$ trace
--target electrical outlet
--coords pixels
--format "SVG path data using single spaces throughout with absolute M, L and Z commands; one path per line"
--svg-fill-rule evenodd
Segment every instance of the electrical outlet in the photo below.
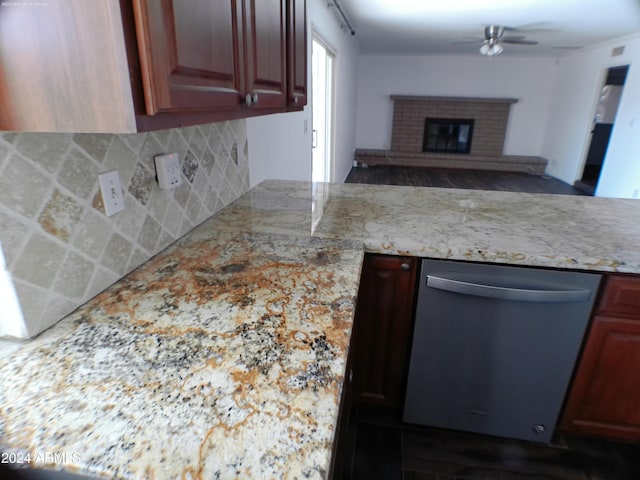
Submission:
M 105 173 L 99 174 L 99 182 L 106 214 L 107 216 L 111 216 L 125 209 L 124 198 L 118 172 L 116 169 Z
M 182 184 L 180 164 L 178 153 L 173 153 L 170 154 L 154 156 L 158 183 L 161 189 L 172 189 Z

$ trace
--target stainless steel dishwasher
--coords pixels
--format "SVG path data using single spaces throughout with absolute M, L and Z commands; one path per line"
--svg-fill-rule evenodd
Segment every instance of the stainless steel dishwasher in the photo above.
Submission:
M 410 365 L 403 418 L 405 422 L 547 443 L 550 442 L 582 342 L 600 279 L 598 274 L 425 259 L 422 264 Z

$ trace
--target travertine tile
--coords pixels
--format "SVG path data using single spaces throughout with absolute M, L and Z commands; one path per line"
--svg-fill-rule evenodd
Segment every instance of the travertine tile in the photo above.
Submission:
M 101 213 L 102 215 L 106 216 L 106 212 L 102 196 L 100 189 L 99 188 L 93 197 L 91 204 L 92 208 L 97 212 Z
M 113 220 L 122 233 L 132 239 L 136 239 L 139 234 L 146 215 L 146 209 L 141 205 L 128 193 L 124 194 L 126 208 L 112 217 Z
M 91 298 L 99 293 L 117 281 L 121 276 L 111 271 L 99 266 L 96 269 L 85 299 Z
M 191 222 L 189 218 L 185 217 L 183 217 L 183 219 L 179 234 L 180 237 L 184 235 L 189 232 L 189 231 L 195 227 L 195 223 Z
M 16 143 L 16 150 L 26 157 L 38 164 L 50 173 L 55 172 L 62 163 L 70 144 L 70 134 L 27 133 L 21 133 Z
M 102 162 L 108 150 L 114 135 L 100 134 L 93 134 L 77 133 L 72 136 L 73 141 L 85 151 L 91 158 L 95 159 L 98 163 Z
M 103 162 L 104 172 L 116 169 L 118 170 L 121 183 L 125 191 L 137 163 L 137 158 L 128 146 L 117 136 L 115 136 L 107 153 Z
M 96 265 L 74 252 L 69 252 L 66 257 L 53 284 L 53 290 L 73 300 L 80 300 L 82 299 L 93 274 Z
M 180 159 L 181 165 L 187 152 L 187 145 L 184 140 L 181 134 L 176 130 L 172 130 L 167 147 L 169 151 L 166 153 L 177 153 Z
M 151 133 L 160 145 L 162 149 L 162 153 L 168 153 L 168 146 L 171 136 L 172 130 L 168 129 L 164 130 L 155 131 Z
M 184 160 L 182 164 L 182 171 L 184 175 L 190 183 L 194 183 L 195 176 L 198 170 L 198 162 L 195 157 L 191 150 L 188 150 L 185 156 Z
M 62 194 L 58 189 L 55 189 L 49 201 L 45 206 L 38 219 L 39 222 L 44 231 L 66 242 L 72 235 L 76 226 L 82 215 L 82 206 L 77 203 L 72 197 Z
M 215 186 L 210 184 L 209 189 L 206 196 L 204 204 L 210 213 L 217 211 L 215 207 L 218 201 L 218 197 L 219 195 L 218 191 Z
M 196 158 L 202 158 L 204 152 L 207 147 L 207 140 L 205 135 L 203 135 L 202 131 L 199 127 L 195 127 L 192 133 L 191 139 L 189 143 L 189 147 L 193 153 Z
M 208 144 L 214 154 L 217 153 L 216 149 L 222 146 L 223 142 L 223 138 L 220 129 L 218 128 L 218 124 L 214 124 L 211 126 L 211 130 L 208 141 Z
M 58 319 L 67 315 L 73 311 L 77 306 L 76 302 L 54 294 L 50 294 L 42 316 L 41 316 L 39 325 L 37 327 L 37 331 L 43 330 L 57 323 Z
M 198 220 L 201 207 L 201 203 L 196 194 L 193 191 L 190 196 L 186 211 L 188 219 L 195 224 L 199 223 L 196 221 Z
M 14 286 L 21 308 L 23 316 L 25 319 L 28 326 L 33 325 L 33 329 L 28 329 L 33 332 L 38 331 L 38 327 L 41 317 L 45 310 L 47 299 L 47 295 L 46 291 L 14 278 Z
M 121 275 L 125 273 L 129 262 L 129 258 L 133 249 L 132 244 L 121 235 L 118 233 L 114 233 L 108 242 L 102 257 L 101 264 L 113 271 Z
M 161 154 L 165 153 L 164 148 L 158 141 L 154 135 L 151 134 L 146 136 L 146 139 L 139 152 L 138 157 L 140 162 L 147 168 L 152 172 L 155 172 L 155 162 L 154 157 Z
M 149 252 L 154 252 L 161 232 L 162 228 L 159 223 L 154 220 L 151 216 L 147 216 L 145 220 L 141 231 L 138 239 L 138 243 L 145 249 Z
M 91 194 L 95 185 L 98 183 L 98 168 L 90 158 L 79 149 L 72 149 L 64 163 L 58 175 L 58 182 L 72 193 L 83 198 L 88 198 Z
M 229 122 L 226 122 L 221 125 L 221 133 L 223 141 L 222 142 L 226 150 L 230 151 L 235 141 L 234 131 Z
M 0 210 L 0 242 L 4 257 L 7 264 L 10 268 L 17 256 L 20 248 L 28 238 L 29 230 L 28 226 L 14 218 L 5 214 Z
M 239 161 L 238 158 L 238 147 L 237 143 L 234 143 L 231 148 L 230 153 L 231 159 L 236 166 L 237 166 Z
M 156 248 L 156 252 L 162 250 L 167 247 L 175 241 L 175 236 L 173 236 L 167 231 L 163 229 L 158 241 L 158 244 Z
M 16 143 L 15 142 L 18 137 L 19 133 L 17 132 L 2 132 L 0 135 L 4 141 L 5 141 L 10 144 Z
M 190 144 L 193 133 L 196 127 L 194 126 L 188 126 L 177 130 L 180 134 L 184 140 L 187 145 Z
M 185 180 L 181 185 L 174 189 L 174 198 L 183 209 L 185 209 L 187 205 L 191 188 L 190 184 L 188 184 Z
M 162 223 L 165 217 L 167 209 L 168 204 L 173 200 L 173 196 L 172 192 L 158 188 L 154 188 L 153 192 L 152 192 L 149 204 L 146 206 L 156 220 Z
M 97 259 L 99 258 L 110 235 L 111 227 L 106 218 L 101 214 L 92 209 L 87 209 L 80 221 L 78 225 L 73 243 L 74 246 L 84 253 L 93 258 Z
M 138 161 L 129 185 L 128 190 L 135 199 L 139 201 L 142 205 L 146 205 L 148 202 L 152 191 L 155 185 L 155 180 L 153 175 Z
M 25 247 L 20 257 L 16 263 L 13 272 L 16 277 L 27 281 L 39 286 L 46 288 L 50 287 L 61 265 L 65 255 L 65 250 L 62 246 L 40 234 L 34 233 Z M 20 304 L 24 307 L 24 303 Z
M 147 133 L 140 133 L 136 134 L 122 134 L 117 136 L 135 153 L 138 152 L 144 143 L 146 139 Z
M 238 150 L 237 167 L 223 142 L 246 142 L 244 120 L 228 125 L 221 123 L 132 135 L 90 134 L 60 134 L 0 133 L 0 229 L 0 237 L 13 277 L 22 282 L 23 292 L 33 288 L 42 299 L 62 306 L 51 311 L 59 312 L 78 305 L 112 283 L 125 273 L 173 242 L 181 235 L 248 189 L 248 163 Z M 97 180 L 98 173 L 118 169 L 125 198 L 126 210 L 112 217 L 106 217 Z M 158 154 L 176 152 L 180 155 L 183 185 L 176 190 L 164 191 L 157 186 L 153 157 Z M 42 315 L 47 303 L 28 308 L 27 322 L 32 329 L 54 320 L 48 312 Z M 90 285 L 85 292 L 80 292 L 82 284 Z
M 8 160 L 10 150 L 8 145 L 7 145 L 2 141 L 2 137 L 0 134 L 0 170 L 1 170 L 3 166 L 5 161 Z
M 208 123 L 210 124 L 205 124 L 199 125 L 196 127 L 202 135 L 205 140 L 205 142 L 208 142 L 208 139 L 211 132 L 211 130 L 215 124 L 216 123 Z
M 51 188 L 50 183 L 46 176 L 28 162 L 16 155 L 13 155 L 0 173 L 0 203 L 16 213 L 32 218 L 36 216 L 42 206 L 47 200 L 46 196 Z
M 180 207 L 178 203 L 174 201 L 169 203 L 164 221 L 164 226 L 176 239 L 179 234 L 182 222 L 182 218 L 184 215 L 184 211 Z
M 246 138 L 246 122 L 245 122 L 241 120 L 233 120 L 229 122 L 234 133 L 236 139 L 239 140 Z
M 208 187 L 208 182 L 209 180 L 207 174 L 202 170 L 204 169 L 200 169 L 196 175 L 195 179 L 193 183 L 193 191 L 202 199 L 206 198 L 206 194 Z
M 210 175 L 215 163 L 215 157 L 213 153 L 209 147 L 205 146 L 203 150 L 202 156 L 200 158 L 200 163 L 207 175 Z
M 126 271 L 131 271 L 140 266 L 149 259 L 149 254 L 139 249 L 136 249 L 131 256 L 129 264 Z

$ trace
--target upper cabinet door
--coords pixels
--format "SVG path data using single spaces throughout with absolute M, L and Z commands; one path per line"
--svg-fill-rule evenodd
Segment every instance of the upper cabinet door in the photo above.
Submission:
M 153 115 L 159 112 L 210 110 L 214 108 L 237 107 L 244 101 L 244 81 L 245 75 L 242 54 L 243 48 L 242 9 L 241 0 L 134 0 L 135 19 L 147 114 Z
M 252 108 L 260 108 L 283 107 L 287 104 L 286 95 L 286 0 L 245 0 L 247 91 L 253 98 Z
M 307 102 L 307 36 L 306 13 L 306 0 L 289 0 L 287 16 L 288 28 L 288 59 L 289 63 L 288 74 L 288 104 L 292 107 L 298 107 L 302 108 Z

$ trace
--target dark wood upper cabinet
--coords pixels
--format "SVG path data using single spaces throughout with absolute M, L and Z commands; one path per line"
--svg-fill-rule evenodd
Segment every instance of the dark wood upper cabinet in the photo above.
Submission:
M 403 405 L 410 350 L 410 346 L 418 264 L 418 258 L 367 254 L 364 261 L 357 304 L 353 336 L 355 337 L 353 344 L 354 402 L 367 405 L 398 408 Z
M 123 133 L 182 126 L 287 111 L 289 90 L 306 90 L 306 85 L 289 86 L 290 78 L 302 83 L 299 73 L 290 74 L 288 68 L 300 69 L 298 62 L 307 57 L 288 43 L 294 39 L 300 44 L 307 41 L 301 37 L 300 26 L 306 35 L 306 19 L 298 17 L 305 9 L 305 1 L 271 0 L 49 0 L 44 8 L 21 8 L 18 4 L 5 6 L 0 17 L 0 99 L 4 103 L 0 113 L 0 130 L 21 131 Z M 286 57 L 294 50 L 298 56 L 295 63 Z
M 301 109 L 307 102 L 307 47 L 306 0 L 288 0 L 288 16 L 287 20 L 288 28 L 288 38 L 287 43 L 289 50 L 287 56 L 289 62 L 288 75 L 288 102 L 289 106 L 295 109 Z
M 245 0 L 246 36 L 247 93 L 252 96 L 252 108 L 284 107 L 286 103 L 287 59 L 287 45 L 286 4 L 285 0 Z
M 626 440 L 640 441 L 640 278 L 612 275 L 606 281 L 587 339 L 567 401 L 561 423 L 561 429 L 568 432 Z
M 137 38 L 147 114 L 152 115 L 162 112 L 197 110 L 237 107 L 244 101 L 245 82 L 243 43 L 242 0 L 191 0 L 187 2 L 178 0 L 134 0 Z

